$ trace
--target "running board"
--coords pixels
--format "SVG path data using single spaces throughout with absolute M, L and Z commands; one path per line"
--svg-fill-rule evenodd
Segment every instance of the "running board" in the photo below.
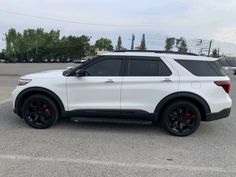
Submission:
M 71 118 L 70 119 L 70 120 L 76 123 L 83 122 L 91 122 L 108 123 L 116 123 L 133 124 L 148 124 L 152 123 L 152 121 L 144 119 L 134 119 L 124 118 L 126 119 L 122 118 L 105 118 L 89 117 L 73 117 Z

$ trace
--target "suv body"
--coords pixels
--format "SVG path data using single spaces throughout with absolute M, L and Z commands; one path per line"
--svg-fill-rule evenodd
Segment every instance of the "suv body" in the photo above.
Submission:
M 155 122 L 162 119 L 164 126 L 175 126 L 175 129 L 183 129 L 184 123 L 191 122 L 194 118 L 199 119 L 194 125 L 194 130 L 183 132 L 183 130 L 176 132 L 167 128 L 168 132 L 175 135 L 184 136 L 188 135 L 195 131 L 199 125 L 199 121 L 209 121 L 227 117 L 230 113 L 232 101 L 229 95 L 230 83 L 230 78 L 224 75 L 216 59 L 199 56 L 153 52 L 141 52 L 124 51 L 103 54 L 83 64 L 65 71 L 61 70 L 55 70 L 26 75 L 21 77 L 18 85 L 12 93 L 13 97 L 13 108 L 15 113 L 24 118 L 29 125 L 36 128 L 46 128 L 50 126 L 60 117 L 74 117 L 78 116 L 95 117 L 119 117 L 149 119 Z M 40 104 L 44 104 L 42 100 L 47 98 L 45 105 L 41 106 L 43 108 L 47 105 L 45 109 L 40 109 L 46 115 L 45 122 L 50 116 L 55 118 L 45 126 L 40 126 L 40 123 L 33 123 L 33 119 L 40 119 L 40 115 L 37 116 L 31 113 L 31 119 L 27 120 L 30 115 L 27 111 L 26 100 L 28 100 L 28 112 L 36 109 L 36 101 L 42 99 Z M 173 115 L 177 121 L 170 122 Z M 163 116 L 170 118 L 162 118 Z M 170 119 L 169 123 L 166 119 Z

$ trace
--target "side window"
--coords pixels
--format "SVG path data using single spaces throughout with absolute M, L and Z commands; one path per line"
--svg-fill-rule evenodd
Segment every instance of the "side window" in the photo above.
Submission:
M 170 76 L 172 73 L 170 70 L 162 60 L 159 60 L 159 69 L 158 67 L 159 71 L 159 76 Z
M 128 60 L 127 75 L 128 76 L 167 76 L 171 75 L 171 71 L 169 69 L 165 64 L 164 62 L 158 59 L 149 59 L 145 58 L 143 59 L 132 59 Z
M 219 61 L 208 61 L 190 60 L 176 60 L 176 61 L 190 72 L 196 76 L 225 76 L 223 70 L 218 62 Z
M 105 59 L 103 60 L 98 62 L 92 65 L 85 69 L 87 76 L 118 76 L 120 75 L 121 67 L 121 59 Z

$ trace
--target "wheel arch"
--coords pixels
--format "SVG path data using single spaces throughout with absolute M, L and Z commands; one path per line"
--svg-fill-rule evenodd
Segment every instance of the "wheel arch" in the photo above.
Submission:
M 196 105 L 198 107 L 201 114 L 201 119 L 203 122 L 206 118 L 206 115 L 211 112 L 210 108 L 207 102 L 200 96 L 196 94 L 189 92 L 178 92 L 167 96 L 160 101 L 156 107 L 154 113 L 158 116 L 156 117 L 160 117 L 162 113 L 166 106 L 172 102 L 178 100 L 184 100 L 189 101 Z
M 21 109 L 24 101 L 30 96 L 37 94 L 41 94 L 47 96 L 54 101 L 57 107 L 60 114 L 61 115 L 65 112 L 65 108 L 60 98 L 55 93 L 48 89 L 40 87 L 30 87 L 32 88 L 28 88 L 19 93 L 15 101 L 15 110 L 14 110 L 21 118 L 22 116 Z

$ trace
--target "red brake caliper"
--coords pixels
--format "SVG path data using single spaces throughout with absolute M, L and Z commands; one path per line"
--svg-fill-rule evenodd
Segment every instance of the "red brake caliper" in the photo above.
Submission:
M 47 113 L 50 117 L 52 114 L 52 113 L 50 109 L 49 108 L 45 108 L 45 113 Z
M 185 118 L 185 123 L 188 124 L 190 122 L 191 118 L 191 114 L 187 112 L 187 114 L 186 112 L 184 116 Z

